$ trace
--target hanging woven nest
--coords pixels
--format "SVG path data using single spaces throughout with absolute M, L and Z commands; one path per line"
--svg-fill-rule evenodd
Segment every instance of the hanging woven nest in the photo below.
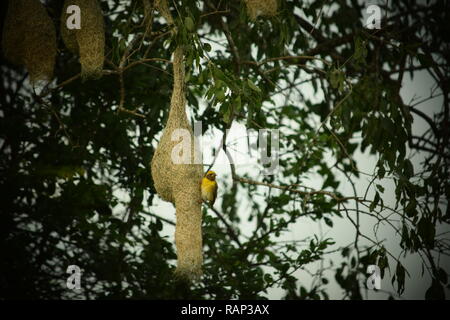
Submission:
M 97 0 L 66 0 L 64 4 L 63 11 L 61 17 L 61 26 L 60 26 L 62 38 L 67 48 L 75 54 L 79 55 L 79 59 L 81 66 L 81 75 L 83 79 L 90 78 L 99 78 L 102 74 L 104 59 L 105 37 L 104 24 L 104 20 L 100 6 Z M 68 29 L 66 23 L 70 15 L 66 12 L 69 5 L 76 5 L 80 8 L 81 18 L 81 29 Z
M 57 52 L 55 27 L 45 8 L 39 0 L 11 0 L 8 5 L 8 9 L 3 29 L 2 44 L 5 57 L 13 63 L 19 65 L 24 65 L 27 69 L 29 73 L 31 82 L 34 84 L 39 81 L 48 81 L 52 79 L 53 75 L 56 54 Z
M 185 107 L 186 103 L 186 97 L 184 89 L 185 82 L 184 59 L 183 48 L 177 47 L 173 55 L 173 65 L 174 81 L 169 116 L 162 136 L 151 162 L 151 171 L 156 191 L 163 200 L 173 203 L 176 209 L 176 225 L 175 238 L 177 253 L 177 265 L 176 274 L 185 279 L 195 279 L 200 276 L 203 259 L 202 254 L 202 231 L 201 227 L 202 219 L 201 206 L 200 183 L 203 173 L 201 164 L 194 164 L 196 157 L 195 153 L 199 148 L 195 148 L 193 132 L 188 120 Z M 172 154 L 180 142 L 173 139 L 175 131 L 181 130 L 189 135 L 189 148 L 182 152 L 188 152 L 187 157 L 189 163 L 178 164 L 173 162 Z M 173 20 L 168 9 L 166 1 L 156 1 L 156 5 L 161 14 L 165 17 L 169 24 L 173 24 Z
M 278 8 L 277 0 L 245 0 L 246 5 L 247 9 L 247 12 L 251 20 L 255 21 L 259 15 L 260 16 L 271 17 L 276 15 L 277 13 L 277 6 Z

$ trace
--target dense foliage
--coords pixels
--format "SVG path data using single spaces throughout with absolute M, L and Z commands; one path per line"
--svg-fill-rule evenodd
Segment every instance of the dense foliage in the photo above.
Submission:
M 101 1 L 106 31 L 105 65 L 101 79 L 81 81 L 79 59 L 64 47 L 60 34 L 54 84 L 37 91 L 30 85 L 25 68 L 0 60 L 2 79 L 0 86 L 0 254 L 0 298 L 136 298 L 169 299 L 182 298 L 267 298 L 267 289 L 281 286 L 286 298 L 328 299 L 327 283 L 334 281 L 343 289 L 344 298 L 361 299 L 368 265 L 378 264 L 384 277 L 390 277 L 399 295 L 403 293 L 408 272 L 404 260 L 409 255 L 421 255 L 423 268 L 432 279 L 422 296 L 429 298 L 444 298 L 449 268 L 439 258 L 450 254 L 448 227 L 450 221 L 449 196 L 449 38 L 448 1 L 390 1 L 388 7 L 380 3 L 383 18 L 380 30 L 364 28 L 366 3 L 355 1 L 279 1 L 278 15 L 249 20 L 244 1 L 168 1 L 178 29 L 175 36 L 150 1 Z M 188 108 L 192 121 L 202 121 L 204 131 L 224 131 L 236 122 L 253 129 L 280 129 L 282 154 L 277 175 L 250 175 L 235 165 L 220 181 L 219 206 L 204 209 L 204 274 L 201 280 L 188 285 L 173 279 L 176 256 L 173 240 L 162 236 L 162 229 L 176 220 L 164 218 L 152 207 L 157 198 L 148 166 L 167 117 L 172 84 L 170 54 L 178 44 L 186 49 Z M 297 241 L 278 241 L 297 222 L 311 219 L 331 229 L 337 220 L 345 220 L 356 239 L 347 246 L 336 247 L 337 239 L 318 236 Z M 429 73 L 435 82 L 430 97 L 415 102 L 403 101 L 400 94 L 403 78 L 421 71 Z M 333 268 L 334 280 L 316 272 L 311 287 L 295 277 L 296 272 L 317 261 L 327 261 L 329 251 L 341 252 L 342 260 Z M 391 227 L 402 250 L 400 255 L 391 253 L 382 241 L 361 231 L 360 218 L 364 215 L 374 219 L 374 224 Z M 78 264 L 83 270 L 82 291 L 70 291 L 65 287 L 67 265 Z M 374 173 L 360 172 L 354 154 L 367 149 L 378 159 Z M 353 186 L 361 176 L 370 176 L 369 188 L 346 195 L 339 191 L 343 178 Z M 62 1 L 47 0 L 45 6 L 59 31 Z M 438 96 L 442 99 L 440 110 L 431 117 L 425 110 L 429 101 Z M 421 118 L 429 125 L 424 134 L 412 131 L 412 121 Z M 249 237 L 242 234 L 243 213 L 254 224 Z M 313 174 L 321 177 L 321 189 L 305 188 Z M 386 206 L 382 200 L 386 192 L 395 193 L 396 207 Z M 411 157 L 413 150 L 424 156 L 420 164 L 413 164 Z M 393 190 L 385 190 L 381 182 L 385 178 L 393 182 Z M 314 95 L 302 90 L 309 85 Z M 1 2 L 4 13 L 8 2 Z

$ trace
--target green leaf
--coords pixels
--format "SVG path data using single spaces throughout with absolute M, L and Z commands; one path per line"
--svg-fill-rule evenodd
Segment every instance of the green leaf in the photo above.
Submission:
M 255 85 L 250 79 L 247 79 L 247 82 L 250 88 L 255 91 L 259 93 L 261 92 L 260 88 Z
M 270 274 L 266 273 L 264 276 L 264 281 L 267 283 L 271 283 L 273 282 L 273 278 Z
M 224 122 L 228 124 L 230 120 L 231 113 L 230 109 L 232 108 L 227 108 L 223 114 L 223 118 L 222 116 Z M 262 226 L 263 228 L 263 225 Z
M 379 167 L 378 172 L 378 176 L 380 179 L 384 178 L 386 171 L 383 164 L 380 164 Z
M 184 22 L 185 22 L 186 29 L 191 32 L 194 31 L 195 26 L 193 21 L 192 18 L 188 17 L 186 17 Z
M 396 270 L 397 288 L 397 292 L 400 294 L 402 294 L 404 290 L 405 278 L 405 270 L 403 266 L 402 266 L 400 262 L 398 262 Z
M 225 92 L 221 89 L 219 90 L 217 90 L 215 94 L 217 99 L 222 102 L 225 100 Z
M 241 110 L 242 106 L 241 96 L 239 95 L 234 101 L 234 105 L 236 112 L 239 112 Z
M 330 83 L 330 84 L 334 89 L 339 88 L 339 90 L 343 89 L 343 83 L 345 79 L 344 75 L 340 69 L 333 69 L 328 75 Z
M 428 289 L 425 294 L 425 299 L 428 300 L 445 300 L 445 292 L 443 287 L 439 281 L 435 279 L 433 279 L 432 282 L 432 284 Z
M 347 247 L 346 247 L 342 249 L 342 253 L 341 253 L 343 257 L 347 257 L 349 255 L 350 251 L 351 250 Z
M 394 135 L 396 129 L 394 123 L 388 118 L 382 118 L 381 120 L 381 124 L 384 129 L 391 135 Z
M 369 209 L 371 213 L 374 210 L 378 203 L 380 199 L 379 193 L 377 192 L 376 192 L 373 202 L 371 203 Z
M 415 216 L 417 212 L 416 208 L 417 204 L 416 200 L 414 199 L 415 198 L 411 199 L 407 206 L 406 205 L 405 211 L 408 217 L 413 217 Z
M 429 218 L 422 217 L 417 225 L 418 231 L 417 231 L 419 235 L 423 240 L 425 245 L 429 248 L 433 248 L 434 247 L 435 235 L 435 226 Z
M 389 268 L 388 258 L 384 255 L 382 256 L 381 256 L 378 262 L 378 265 L 380 269 L 381 273 L 381 278 L 384 278 L 385 270 L 387 268 Z
M 440 268 L 439 267 L 438 273 L 438 277 L 440 282 L 446 284 L 447 284 L 448 280 L 448 276 L 446 271 L 444 269 Z
M 367 51 L 366 45 L 367 45 L 366 41 L 359 37 L 356 37 L 355 40 L 355 50 L 353 56 L 355 63 L 359 65 L 364 64 L 366 63 Z
M 422 67 L 427 68 L 432 65 L 434 64 L 433 60 L 429 58 L 430 57 L 426 55 L 418 52 L 417 57 Z
M 412 164 L 410 160 L 406 159 L 404 161 L 404 174 L 409 178 L 413 176 L 414 176 L 414 169 Z
M 223 80 L 221 81 L 227 82 L 228 79 L 227 78 L 223 72 L 218 68 L 216 67 L 214 67 L 213 72 L 214 72 L 214 76 L 218 79 Z
M 212 49 L 210 44 L 208 43 L 204 43 L 203 46 L 204 50 L 208 52 L 212 51 L 210 50 Z

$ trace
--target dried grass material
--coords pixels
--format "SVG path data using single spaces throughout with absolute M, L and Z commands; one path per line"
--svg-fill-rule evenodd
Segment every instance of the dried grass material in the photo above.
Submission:
M 185 108 L 186 100 L 184 89 L 185 78 L 184 65 L 183 61 L 184 57 L 183 49 L 179 47 L 174 51 L 173 62 L 174 82 L 169 115 L 163 134 L 151 162 L 151 170 L 155 188 L 161 198 L 174 204 L 176 209 L 176 224 L 175 239 L 178 259 L 176 275 L 184 279 L 197 279 L 202 273 L 201 267 L 203 262 L 202 251 L 202 233 L 201 226 L 202 220 L 201 205 L 200 182 L 203 175 L 203 169 L 201 164 L 194 164 L 195 150 L 193 131 L 188 121 Z M 177 129 L 187 129 L 191 137 L 191 145 L 190 164 L 174 164 L 171 157 L 174 146 L 178 144 L 178 141 L 172 141 L 172 133 Z M 159 11 L 163 14 L 168 14 L 167 3 L 165 4 L 166 12 Z M 166 16 L 166 21 L 173 21 L 170 16 Z M 161 6 L 161 1 L 156 5 Z
M 144 18 L 144 25 L 146 29 L 146 33 L 147 33 L 151 26 L 152 22 L 152 18 L 153 6 L 150 2 L 150 0 L 143 0 Z
M 80 55 L 81 75 L 83 79 L 90 78 L 99 78 L 102 74 L 104 59 L 105 36 L 104 25 L 104 21 L 100 5 L 97 0 L 66 0 L 64 4 L 61 20 L 61 34 L 64 42 L 67 48 L 74 53 Z M 69 16 L 67 13 L 67 7 L 70 5 L 76 5 L 80 7 L 81 17 L 81 29 L 68 29 L 66 23 Z
M 173 18 L 168 7 L 167 0 L 155 0 L 155 6 L 164 18 L 167 20 L 168 24 L 173 25 L 174 23 L 174 22 Z
M 277 0 L 245 0 L 247 8 L 247 12 L 251 20 L 256 20 L 258 16 L 262 16 L 269 17 L 275 16 L 277 13 L 277 6 L 278 8 Z
M 183 52 L 181 48 L 177 48 L 174 53 L 173 63 L 174 71 L 174 83 L 169 116 L 163 135 L 156 150 L 151 163 L 151 170 L 155 188 L 161 198 L 174 204 L 176 208 L 176 227 L 175 238 L 178 260 L 176 274 L 184 278 L 194 279 L 201 275 L 202 255 L 202 236 L 201 223 L 202 219 L 201 208 L 200 182 L 203 174 L 201 164 L 194 164 L 194 145 L 193 132 L 186 115 L 185 104 L 184 81 L 185 77 L 184 73 Z M 172 132 L 177 129 L 187 129 L 191 137 L 191 145 L 190 164 L 173 164 L 171 157 L 173 148 L 180 142 L 172 140 Z
M 25 66 L 29 73 L 31 82 L 34 84 L 39 81 L 48 81 L 52 79 L 53 75 L 56 54 L 57 54 L 55 27 L 45 8 L 39 0 L 11 0 L 9 3 L 3 30 L 2 43 L 5 57 L 13 63 Z

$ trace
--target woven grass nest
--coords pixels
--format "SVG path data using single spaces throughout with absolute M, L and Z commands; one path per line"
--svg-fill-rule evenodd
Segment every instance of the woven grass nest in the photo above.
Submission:
M 55 27 L 45 8 L 39 0 L 13 0 L 9 2 L 8 9 L 3 29 L 2 44 L 5 57 L 13 63 L 19 65 L 24 65 L 28 70 L 30 77 L 30 81 L 34 84 L 39 81 L 48 81 L 52 79 L 53 75 L 56 54 L 57 54 Z
M 275 16 L 277 13 L 277 6 L 278 8 L 277 0 L 245 0 L 246 5 L 247 9 L 247 12 L 251 20 L 256 20 L 258 16 L 262 16 L 269 17 Z
M 105 38 L 104 21 L 101 9 L 97 0 L 66 0 L 63 9 L 61 17 L 61 24 L 60 28 L 63 41 L 68 49 L 75 54 L 79 55 L 79 59 L 81 66 L 81 75 L 83 79 L 90 78 L 99 78 L 102 74 L 104 59 Z M 81 15 L 81 29 L 68 29 L 66 23 L 69 16 L 67 13 L 67 8 L 70 4 L 79 6 Z
M 173 203 L 176 209 L 176 223 L 175 240 L 177 252 L 177 264 L 176 275 L 184 279 L 197 279 L 202 273 L 202 231 L 201 226 L 202 220 L 201 205 L 200 184 L 203 174 L 202 164 L 194 164 L 195 153 L 193 132 L 186 115 L 186 100 L 184 88 L 185 78 L 183 48 L 177 47 L 173 55 L 173 65 L 174 81 L 169 116 L 162 136 L 151 162 L 151 171 L 156 191 L 163 200 Z M 179 141 L 172 141 L 172 135 L 175 129 L 183 129 L 190 133 L 190 164 L 176 164 L 172 162 L 172 152 Z M 160 12 L 171 25 L 173 21 L 167 6 L 167 2 L 163 1 L 156 1 L 156 5 Z

